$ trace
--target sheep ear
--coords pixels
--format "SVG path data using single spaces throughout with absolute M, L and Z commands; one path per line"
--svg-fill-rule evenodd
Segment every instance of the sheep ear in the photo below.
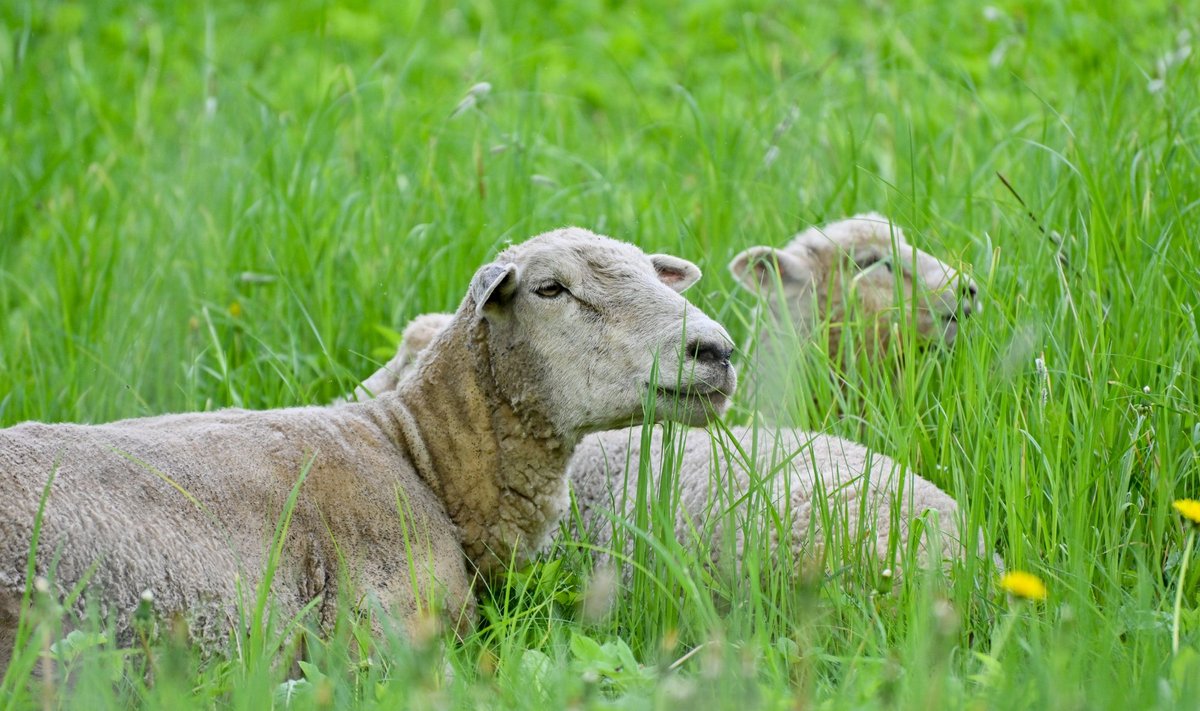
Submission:
M 677 292 L 683 292 L 699 280 L 701 276 L 701 272 L 697 266 L 686 260 L 668 254 L 650 254 L 650 259 L 661 281 Z
M 792 282 L 807 282 L 812 280 L 812 272 L 807 261 L 802 255 L 768 246 L 758 246 L 749 248 L 734 257 L 729 266 L 731 271 L 741 286 L 749 291 L 757 293 L 765 288 L 769 288 L 776 278 L 785 283 Z
M 513 264 L 500 264 L 492 263 L 482 267 L 477 271 L 472 280 L 469 291 L 476 305 L 476 315 L 484 316 L 486 310 L 496 308 L 506 303 L 515 291 L 517 286 L 517 266 Z

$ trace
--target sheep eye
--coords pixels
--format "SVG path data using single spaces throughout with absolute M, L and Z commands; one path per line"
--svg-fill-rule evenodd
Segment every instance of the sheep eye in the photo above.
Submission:
M 877 263 L 883 258 L 878 254 L 866 254 L 864 255 L 855 257 L 855 264 L 860 270 L 864 270 Z
M 556 282 L 551 282 L 536 289 L 534 293 L 540 297 L 549 299 L 557 297 L 567 291 L 564 286 Z
M 889 273 L 892 272 L 893 267 L 890 259 L 884 259 L 882 255 L 878 254 L 868 254 L 855 258 L 855 263 L 860 271 L 864 270 L 878 263 L 882 263 Z

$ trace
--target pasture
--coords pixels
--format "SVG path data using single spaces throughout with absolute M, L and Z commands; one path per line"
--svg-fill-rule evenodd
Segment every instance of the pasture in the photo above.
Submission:
M 73 637 L 57 642 L 61 606 L 32 589 L 28 641 L 0 685 L 0 708 L 894 708 L 1192 708 L 1200 694 L 1200 574 L 1192 526 L 1171 504 L 1200 493 L 1200 15 L 1192 2 L 863 2 L 373 2 L 145 3 L 12 0 L 0 7 L 0 421 L 97 422 L 172 412 L 324 404 L 349 391 L 391 357 L 411 316 L 456 308 L 474 271 L 507 243 L 570 223 L 696 262 L 705 275 L 686 295 L 744 344 L 755 331 L 753 300 L 725 267 L 745 247 L 780 244 L 809 226 L 876 209 L 903 227 L 910 242 L 974 277 L 982 309 L 962 323 L 954 349 L 920 349 L 902 311 L 895 324 L 906 355 L 877 361 L 831 359 L 820 339 L 797 339 L 792 377 L 777 392 L 795 425 L 854 439 L 896 459 L 951 493 L 1010 570 L 1028 571 L 1046 584 L 1045 600 L 1025 600 L 1002 589 L 990 560 L 907 574 L 900 583 L 871 562 L 849 556 L 796 576 L 753 551 L 767 536 L 767 517 L 747 523 L 748 557 L 741 571 L 706 565 L 671 536 L 667 497 L 645 521 L 620 524 L 638 543 L 628 578 L 597 569 L 594 546 L 569 539 L 481 593 L 479 624 L 464 641 L 432 627 L 424 635 L 379 637 L 349 603 L 332 631 L 311 635 L 300 663 L 285 619 L 256 620 L 221 658 L 204 658 L 147 602 L 139 645 L 118 649 L 94 614 Z M 49 658 L 72 673 L 71 685 L 33 674 Z M 755 403 L 736 398 L 726 422 L 747 423 Z

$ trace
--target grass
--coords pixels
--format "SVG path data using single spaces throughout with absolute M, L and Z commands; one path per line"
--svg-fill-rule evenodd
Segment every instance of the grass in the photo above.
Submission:
M 1200 279 L 1200 90 L 1195 7 L 1173 2 L 835 3 L 553 3 L 445 2 L 79 3 L 16 0 L 0 8 L 0 421 L 98 421 L 176 411 L 321 403 L 349 390 L 394 350 L 393 331 L 414 314 L 456 306 L 472 271 L 503 243 L 571 222 L 696 261 L 708 274 L 688 295 L 744 342 L 753 330 L 750 296 L 737 290 L 724 265 L 745 246 L 780 243 L 802 227 L 874 208 L 895 218 L 916 245 L 968 270 L 981 285 L 984 311 L 965 325 L 954 352 L 886 364 L 852 363 L 843 394 L 828 387 L 829 357 L 805 341 L 787 393 L 797 425 L 853 437 L 910 465 L 957 497 L 1010 567 L 1037 573 L 1050 588 L 1045 604 L 1008 601 L 986 569 L 920 576 L 875 593 L 871 571 L 841 567 L 829 578 L 801 586 L 752 554 L 753 576 L 705 569 L 649 516 L 635 546 L 643 566 L 606 616 L 585 616 L 593 557 L 586 545 L 564 545 L 484 596 L 480 629 L 467 640 L 375 638 L 353 610 L 343 610 L 336 628 L 310 645 L 302 682 L 271 638 L 230 659 L 202 660 L 168 624 L 136 651 L 80 637 L 52 652 L 79 668 L 73 688 L 9 677 L 0 688 L 0 707 L 30 707 L 554 707 L 841 707 L 1132 708 L 1191 706 L 1200 690 L 1200 620 L 1196 566 L 1179 576 L 1187 532 L 1170 502 L 1200 493 L 1200 329 L 1196 324 Z M 59 610 L 34 594 L 31 636 L 48 655 Z M 1172 653 L 1172 614 L 1182 588 L 1180 651 Z M 751 403 L 742 401 L 729 420 L 744 421 Z

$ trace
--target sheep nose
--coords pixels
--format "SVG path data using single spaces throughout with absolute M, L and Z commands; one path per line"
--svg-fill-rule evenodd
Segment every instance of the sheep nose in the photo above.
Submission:
M 978 289 L 975 283 L 971 281 L 964 281 L 960 287 L 963 296 L 973 301 L 975 300 L 978 294 Z
M 732 353 L 732 345 L 726 342 L 703 339 L 695 339 L 687 344 L 686 351 L 689 357 L 703 363 L 729 363 Z

